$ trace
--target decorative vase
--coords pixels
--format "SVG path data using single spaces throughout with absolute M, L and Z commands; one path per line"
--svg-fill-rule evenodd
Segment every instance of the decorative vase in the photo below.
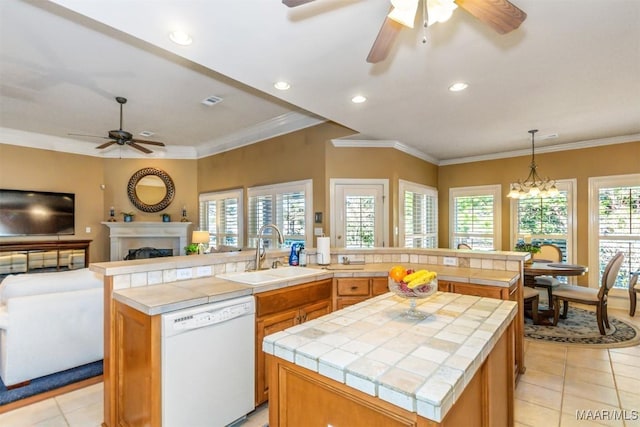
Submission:
M 390 278 L 388 279 L 388 285 L 389 290 L 398 296 L 409 300 L 410 307 L 403 315 L 407 318 L 417 320 L 421 320 L 426 318 L 429 314 L 416 310 L 416 300 L 428 297 L 437 291 L 438 287 L 438 283 L 437 279 L 434 279 L 430 282 L 413 289 L 406 288 L 406 285 L 402 286 L 401 284 Z
M 132 222 L 133 220 L 133 215 L 124 214 L 123 216 L 124 222 Z
M 164 213 L 166 214 L 162 214 L 162 222 L 169 222 L 171 221 L 170 216 L 171 215 Z

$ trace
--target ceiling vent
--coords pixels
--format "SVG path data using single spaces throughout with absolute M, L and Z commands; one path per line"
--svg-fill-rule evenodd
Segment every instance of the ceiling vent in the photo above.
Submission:
M 155 132 L 147 131 L 142 131 L 138 134 L 141 136 L 145 137 L 149 137 L 155 134 L 153 133 Z
M 212 106 L 219 103 L 223 101 L 223 98 L 222 98 L 215 96 L 209 96 L 201 101 L 201 103 L 207 106 Z

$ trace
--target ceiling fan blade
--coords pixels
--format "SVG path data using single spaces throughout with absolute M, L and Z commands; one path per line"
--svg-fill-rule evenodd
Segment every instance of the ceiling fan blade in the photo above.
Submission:
M 135 139 L 131 139 L 130 141 L 132 142 L 139 143 L 148 144 L 158 146 L 165 146 L 165 144 L 161 142 L 152 141 Z
M 291 7 L 296 7 L 300 5 L 308 3 L 313 1 L 315 0 L 282 0 L 282 3 L 287 6 L 293 8 Z
M 103 149 L 108 147 L 117 142 L 113 140 L 112 140 L 108 142 L 107 142 L 96 147 L 96 149 Z
M 152 150 L 150 150 L 145 147 L 139 145 L 132 141 L 128 141 L 126 144 L 130 145 L 130 146 L 139 150 L 147 154 L 152 153 Z
M 69 136 L 75 136 L 88 137 L 104 139 L 110 139 L 110 138 L 102 136 L 92 135 L 84 134 L 68 133 Z
M 388 56 L 397 35 L 403 26 L 397 22 L 387 17 L 386 17 L 367 57 L 367 62 L 372 63 L 377 63 L 383 61 Z
M 498 34 L 505 34 L 518 28 L 527 17 L 526 13 L 511 3 L 507 0 L 455 0 L 454 2 L 460 7 L 481 21 L 492 27 Z

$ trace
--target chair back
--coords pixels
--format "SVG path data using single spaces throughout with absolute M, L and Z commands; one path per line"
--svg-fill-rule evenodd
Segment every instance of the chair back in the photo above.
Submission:
M 624 256 L 622 252 L 617 252 L 610 260 L 606 266 L 603 273 L 601 281 L 601 285 L 599 290 L 598 297 L 601 300 L 607 296 L 608 292 L 613 286 L 617 278 L 620 269 L 624 259 Z
M 532 259 L 540 259 L 547 260 L 553 262 L 562 262 L 562 250 L 558 246 L 551 244 L 541 244 L 539 252 L 532 255 Z
M 463 243 L 459 243 L 457 246 L 457 249 L 466 249 L 471 250 L 472 248 L 467 244 Z

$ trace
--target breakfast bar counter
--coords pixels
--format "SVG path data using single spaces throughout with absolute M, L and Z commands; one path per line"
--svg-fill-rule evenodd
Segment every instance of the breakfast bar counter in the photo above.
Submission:
M 408 306 L 407 300 L 388 293 L 265 337 L 262 346 L 269 362 L 270 425 L 279 426 L 317 425 L 454 426 L 458 425 L 479 426 L 513 425 L 513 356 L 514 322 L 517 312 L 517 302 L 450 293 L 438 292 L 426 299 L 418 300 L 418 309 L 429 314 L 425 320 L 410 320 L 403 315 Z

